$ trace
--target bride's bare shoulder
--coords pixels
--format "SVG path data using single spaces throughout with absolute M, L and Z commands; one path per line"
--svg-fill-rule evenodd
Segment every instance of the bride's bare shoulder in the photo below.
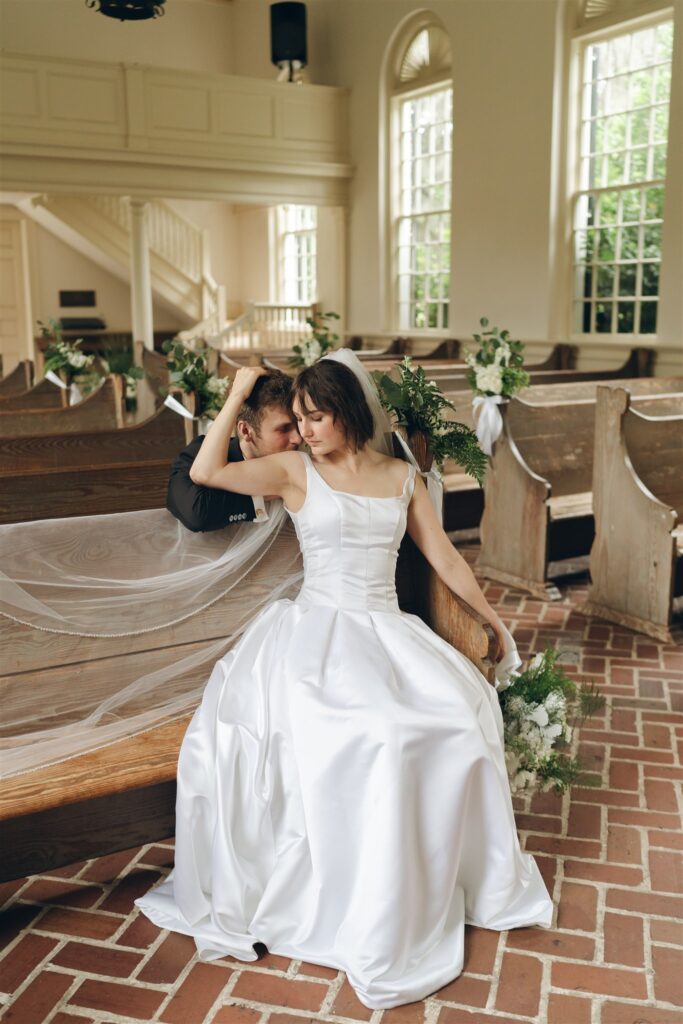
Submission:
M 305 461 L 300 451 L 296 450 L 280 452 L 269 457 L 276 461 L 280 468 L 285 472 L 289 479 L 297 482 L 305 477 Z

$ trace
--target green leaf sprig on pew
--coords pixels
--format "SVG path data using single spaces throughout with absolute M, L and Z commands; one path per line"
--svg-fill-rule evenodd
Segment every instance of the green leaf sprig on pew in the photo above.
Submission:
M 125 393 L 126 409 L 134 408 L 137 403 L 137 386 L 139 381 L 145 378 L 145 372 L 143 368 L 135 365 L 133 353 L 130 348 L 124 348 L 116 349 L 110 348 L 104 350 L 100 360 L 105 372 L 122 376 L 125 383 Z
M 398 367 L 398 380 L 381 371 L 373 371 L 373 377 L 377 385 L 381 402 L 385 409 L 392 414 L 410 437 L 418 432 L 424 434 L 440 471 L 446 459 L 452 459 L 482 485 L 488 461 L 473 431 L 463 423 L 445 419 L 444 412 L 447 408 L 455 412 L 455 407 L 443 394 L 435 382 L 428 379 L 422 366 L 413 367 L 411 357 L 405 357 Z
M 183 344 L 169 339 L 162 344 L 162 350 L 168 357 L 166 365 L 170 372 L 169 381 L 170 385 L 189 393 L 195 392 L 199 406 L 196 415 L 206 416 L 213 419 L 217 415 L 225 401 L 230 385 L 229 378 L 221 378 L 209 371 L 204 349 L 194 351 L 187 349 Z M 161 392 L 164 397 L 170 389 L 162 387 Z
M 562 652 L 548 646 L 542 654 L 536 655 L 522 672 L 512 678 L 510 686 L 498 693 L 504 724 L 505 758 L 511 789 L 514 793 L 551 789 L 560 794 L 577 782 L 585 786 L 597 785 L 592 775 L 587 775 L 581 761 L 571 756 L 570 747 L 574 725 L 602 709 L 606 702 L 593 682 L 575 684 L 558 665 Z

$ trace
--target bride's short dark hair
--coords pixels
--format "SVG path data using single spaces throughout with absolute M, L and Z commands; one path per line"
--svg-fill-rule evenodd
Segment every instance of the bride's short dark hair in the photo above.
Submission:
M 362 448 L 373 436 L 375 428 L 374 420 L 357 377 L 348 367 L 332 360 L 322 360 L 300 371 L 294 382 L 292 398 L 297 397 L 303 408 L 313 408 L 333 414 L 335 423 L 342 428 L 350 445 L 355 449 Z

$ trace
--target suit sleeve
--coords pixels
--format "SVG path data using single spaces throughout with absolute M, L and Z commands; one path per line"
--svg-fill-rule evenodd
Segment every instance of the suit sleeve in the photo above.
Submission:
M 253 502 L 250 497 L 196 484 L 190 479 L 190 468 L 199 451 L 204 437 L 197 437 L 181 452 L 172 465 L 167 492 L 166 507 L 186 528 L 193 532 L 206 532 L 223 528 L 231 523 L 249 521 L 253 520 L 255 515 Z

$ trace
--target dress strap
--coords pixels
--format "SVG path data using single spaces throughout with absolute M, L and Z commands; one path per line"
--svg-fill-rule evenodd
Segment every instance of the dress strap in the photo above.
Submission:
M 409 462 L 408 467 L 408 474 L 404 484 L 402 496 L 408 505 L 411 501 L 414 490 L 416 475 L 417 471 L 416 466 Z

